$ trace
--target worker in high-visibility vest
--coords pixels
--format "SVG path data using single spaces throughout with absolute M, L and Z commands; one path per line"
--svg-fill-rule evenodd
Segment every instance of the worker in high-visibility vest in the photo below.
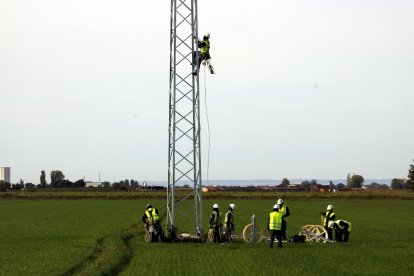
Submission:
M 329 222 L 331 221 L 335 221 L 335 218 L 336 216 L 334 212 L 334 208 L 333 205 L 328 205 L 327 207 L 327 211 L 325 212 L 321 211 L 321 213 L 320 213 L 323 218 L 323 225 L 328 234 L 328 239 L 331 239 L 332 241 L 332 228 L 328 227 Z
M 160 219 L 158 209 L 154 208 L 153 207 L 151 204 L 147 204 L 146 209 L 141 219 L 144 222 L 145 226 L 145 227 L 148 231 L 149 226 L 152 224 L 157 231 L 161 241 L 161 239 L 163 231 L 160 223 Z
M 208 33 L 203 36 L 203 40 L 199 40 L 198 43 L 198 47 L 201 51 L 198 51 L 198 62 L 196 56 L 197 56 L 197 52 L 193 52 L 193 59 L 192 63 L 196 65 L 197 65 L 197 70 L 192 73 L 197 76 L 200 66 L 200 64 L 205 60 L 211 59 L 210 52 L 210 40 L 209 42 L 210 34 Z M 210 69 L 210 73 L 213 74 L 215 72 Z
M 283 199 L 278 199 L 277 203 L 279 206 L 279 212 L 281 212 L 283 216 L 282 219 L 282 239 L 285 240 L 286 240 L 286 228 L 287 226 L 286 219 L 290 214 L 289 208 L 285 205 Z
M 343 220 L 337 220 L 335 221 L 330 221 L 328 226 L 335 231 L 335 240 L 338 242 L 347 242 L 349 238 L 351 230 L 352 230 L 352 225 L 350 222 Z
M 210 227 L 209 232 L 209 236 L 211 236 L 210 240 L 214 243 L 216 242 L 219 243 L 221 242 L 220 231 L 221 233 L 221 216 L 222 216 L 219 210 L 219 206 L 216 202 L 213 206 L 213 211 L 211 214 L 209 222 Z
M 233 212 L 236 206 L 235 204 L 229 204 L 228 210 L 224 217 L 224 223 L 226 238 L 226 242 L 231 243 L 232 241 L 232 234 L 235 228 L 234 225 L 234 219 Z
M 270 232 L 270 236 L 269 245 L 268 243 L 269 248 L 272 248 L 275 237 L 276 237 L 278 243 L 278 247 L 281 248 L 282 246 L 282 219 L 283 215 L 279 210 L 280 206 L 276 204 L 276 205 L 273 206 L 273 211 L 269 214 L 268 225 L 268 229 Z
M 159 224 L 160 221 L 158 209 L 154 208 L 153 208 L 151 204 L 147 204 L 146 209 L 143 216 L 142 217 L 142 221 L 146 224 Z

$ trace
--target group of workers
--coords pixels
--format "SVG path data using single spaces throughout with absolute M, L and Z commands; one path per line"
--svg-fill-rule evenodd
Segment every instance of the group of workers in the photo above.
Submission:
M 283 199 L 278 199 L 277 204 L 274 205 L 272 211 L 269 215 L 268 221 L 267 228 L 270 232 L 270 237 L 268 246 L 272 249 L 275 237 L 278 243 L 278 247 L 281 248 L 282 246 L 282 240 L 286 240 L 286 225 L 287 227 L 286 219 L 290 214 L 288 207 L 284 203 Z
M 234 216 L 233 212 L 236 207 L 233 203 L 229 204 L 227 211 L 223 217 L 222 213 L 219 210 L 219 205 L 215 202 L 209 221 L 209 227 L 208 240 L 213 243 L 218 243 L 222 242 L 221 233 L 224 233 L 225 238 L 224 242 L 231 243 L 233 240 L 233 233 L 235 229 L 234 222 Z M 289 208 L 284 203 L 283 199 L 278 199 L 269 215 L 268 219 L 267 228 L 270 232 L 270 237 L 268 245 L 271 249 L 276 238 L 279 248 L 282 248 L 282 241 L 287 239 L 286 234 L 286 228 L 287 226 L 286 219 L 290 214 Z M 352 227 L 350 222 L 340 219 L 336 220 L 336 217 L 333 205 L 328 205 L 326 211 L 320 211 L 323 226 L 327 232 L 329 241 L 333 239 L 333 230 L 335 233 L 335 240 L 338 242 L 347 242 L 349 238 Z M 148 204 L 146 210 L 141 220 L 147 225 L 152 224 L 158 229 L 161 229 L 159 213 L 157 209 Z
M 233 212 L 236 207 L 234 203 L 229 204 L 228 209 L 224 216 L 224 220 L 222 224 L 223 215 L 219 210 L 219 206 L 216 202 L 213 206 L 213 211 L 210 216 L 209 223 L 210 228 L 208 234 L 208 240 L 213 243 L 218 243 L 222 242 L 221 238 L 221 234 L 224 229 L 225 236 L 225 242 L 230 243 L 233 241 L 233 231 L 235 230 L 234 223 L 234 217 Z
M 332 240 L 333 238 L 333 231 L 335 231 L 335 240 L 338 242 L 347 242 L 352 228 L 352 226 L 350 222 L 340 219 L 336 220 L 336 216 L 334 212 L 334 208 L 333 205 L 328 205 L 326 211 L 327 212 L 322 211 L 320 212 L 321 216 L 323 219 L 323 225 L 328 234 L 328 239 Z
M 269 214 L 268 225 L 268 229 L 270 232 L 269 247 L 272 248 L 274 240 L 276 239 L 278 243 L 278 247 L 281 248 L 282 246 L 282 240 L 286 240 L 286 217 L 290 215 L 288 207 L 284 205 L 284 201 L 280 198 L 273 207 L 273 211 Z M 321 216 L 323 219 L 323 225 L 328 235 L 328 239 L 331 240 L 333 239 L 333 231 L 335 231 L 335 241 L 340 242 L 347 242 L 351 231 L 351 223 L 347 221 L 341 219 L 337 220 L 334 211 L 333 205 L 328 205 L 326 212 L 321 211 Z

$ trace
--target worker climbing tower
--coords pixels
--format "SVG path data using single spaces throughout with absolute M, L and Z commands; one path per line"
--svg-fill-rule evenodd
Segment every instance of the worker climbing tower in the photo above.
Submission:
M 173 238 L 176 229 L 197 235 L 201 237 L 203 233 L 202 218 L 201 170 L 200 141 L 200 112 L 199 83 L 198 76 L 192 74 L 197 68 L 197 64 L 194 64 L 192 56 L 194 52 L 198 61 L 198 31 L 197 0 L 171 0 L 170 68 L 169 103 L 169 136 L 168 165 L 167 210 L 167 230 Z M 177 188 L 178 183 L 189 185 L 189 189 L 183 189 L 179 192 Z

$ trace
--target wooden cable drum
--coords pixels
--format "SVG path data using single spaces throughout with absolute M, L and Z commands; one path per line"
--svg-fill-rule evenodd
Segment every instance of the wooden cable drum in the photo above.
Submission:
M 328 234 L 324 227 L 320 225 L 306 225 L 301 228 L 299 235 L 304 235 L 306 238 L 306 242 L 323 242 L 328 240 Z
M 252 242 L 259 243 L 263 240 L 264 236 L 263 228 L 260 225 L 256 224 L 254 230 L 254 226 L 251 222 L 251 224 L 246 225 L 243 231 L 243 240 L 248 243 L 254 243 Z

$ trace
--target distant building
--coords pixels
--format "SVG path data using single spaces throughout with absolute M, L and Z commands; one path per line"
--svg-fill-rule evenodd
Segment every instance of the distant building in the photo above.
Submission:
M 98 187 L 102 187 L 102 183 L 101 182 L 97 182 L 87 181 L 85 183 L 85 187 L 96 187 L 94 188 Z
M 10 181 L 10 167 L 0 167 L 0 180 L 3 180 L 5 182 L 10 183 L 11 179 Z

